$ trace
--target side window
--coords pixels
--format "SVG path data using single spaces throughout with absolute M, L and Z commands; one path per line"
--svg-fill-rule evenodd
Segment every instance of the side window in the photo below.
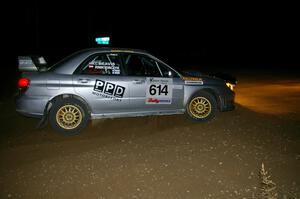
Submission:
M 157 77 L 161 77 L 161 74 L 154 60 L 148 57 L 143 55 L 131 54 L 124 54 L 124 60 L 125 66 L 127 73 L 128 76 L 146 76 Z
M 100 53 L 102 54 L 97 54 L 90 57 L 82 64 L 81 71 L 79 71 L 80 74 L 97 75 L 121 75 L 121 64 L 120 57 L 118 54 L 114 53 Z
M 162 73 L 163 77 L 179 77 L 179 75 L 174 71 L 164 64 L 160 62 L 157 62 L 158 65 Z

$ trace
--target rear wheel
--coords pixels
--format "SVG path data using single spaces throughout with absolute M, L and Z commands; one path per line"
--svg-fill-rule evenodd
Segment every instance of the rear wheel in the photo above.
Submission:
M 217 104 L 216 100 L 213 95 L 205 91 L 200 91 L 191 97 L 186 107 L 186 112 L 190 119 L 197 121 L 208 121 L 214 118 L 217 110 Z
M 80 101 L 74 98 L 68 98 L 64 99 L 59 99 L 55 101 L 50 111 L 49 116 L 49 121 L 53 129 L 65 135 L 73 135 L 77 134 L 87 125 L 89 118 L 87 109 L 85 105 Z

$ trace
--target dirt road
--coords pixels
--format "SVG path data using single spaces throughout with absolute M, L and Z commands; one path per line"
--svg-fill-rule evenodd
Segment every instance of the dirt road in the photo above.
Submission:
M 275 79 L 270 82 L 263 79 L 238 77 L 239 83 L 237 90 L 237 106 L 235 111 L 219 113 L 213 121 L 206 123 L 197 123 L 186 120 L 184 116 L 168 116 L 106 120 L 90 123 L 87 129 L 81 135 L 70 137 L 61 136 L 53 132 L 50 127 L 38 131 L 34 128 L 38 120 L 21 117 L 15 113 L 13 103 L 8 101 L 1 102 L 1 127 L 0 198 L 159 198 L 167 199 L 186 198 L 258 198 L 260 185 L 259 172 L 262 161 L 277 186 L 278 194 L 287 198 L 300 197 L 300 112 L 298 104 L 300 100 L 300 84 L 298 79 L 289 80 Z M 284 98 L 278 96 L 278 92 L 284 94 Z

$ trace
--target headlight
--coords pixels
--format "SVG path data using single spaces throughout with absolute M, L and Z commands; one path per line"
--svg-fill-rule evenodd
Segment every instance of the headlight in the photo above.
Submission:
M 228 88 L 231 88 L 229 89 L 233 91 L 235 86 L 235 85 L 227 82 L 226 84 Z

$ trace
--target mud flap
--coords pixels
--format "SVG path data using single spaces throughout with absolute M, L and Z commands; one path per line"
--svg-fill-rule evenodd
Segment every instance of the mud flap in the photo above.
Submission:
M 52 102 L 48 102 L 46 106 L 46 110 L 45 108 L 44 113 L 41 119 L 38 124 L 37 123 L 36 129 L 41 129 L 45 127 L 48 123 L 48 115 L 49 111 L 52 106 Z
M 44 128 L 47 124 L 48 122 L 47 118 L 47 114 L 43 115 L 41 119 L 37 125 L 36 124 L 36 129 L 40 129 Z

